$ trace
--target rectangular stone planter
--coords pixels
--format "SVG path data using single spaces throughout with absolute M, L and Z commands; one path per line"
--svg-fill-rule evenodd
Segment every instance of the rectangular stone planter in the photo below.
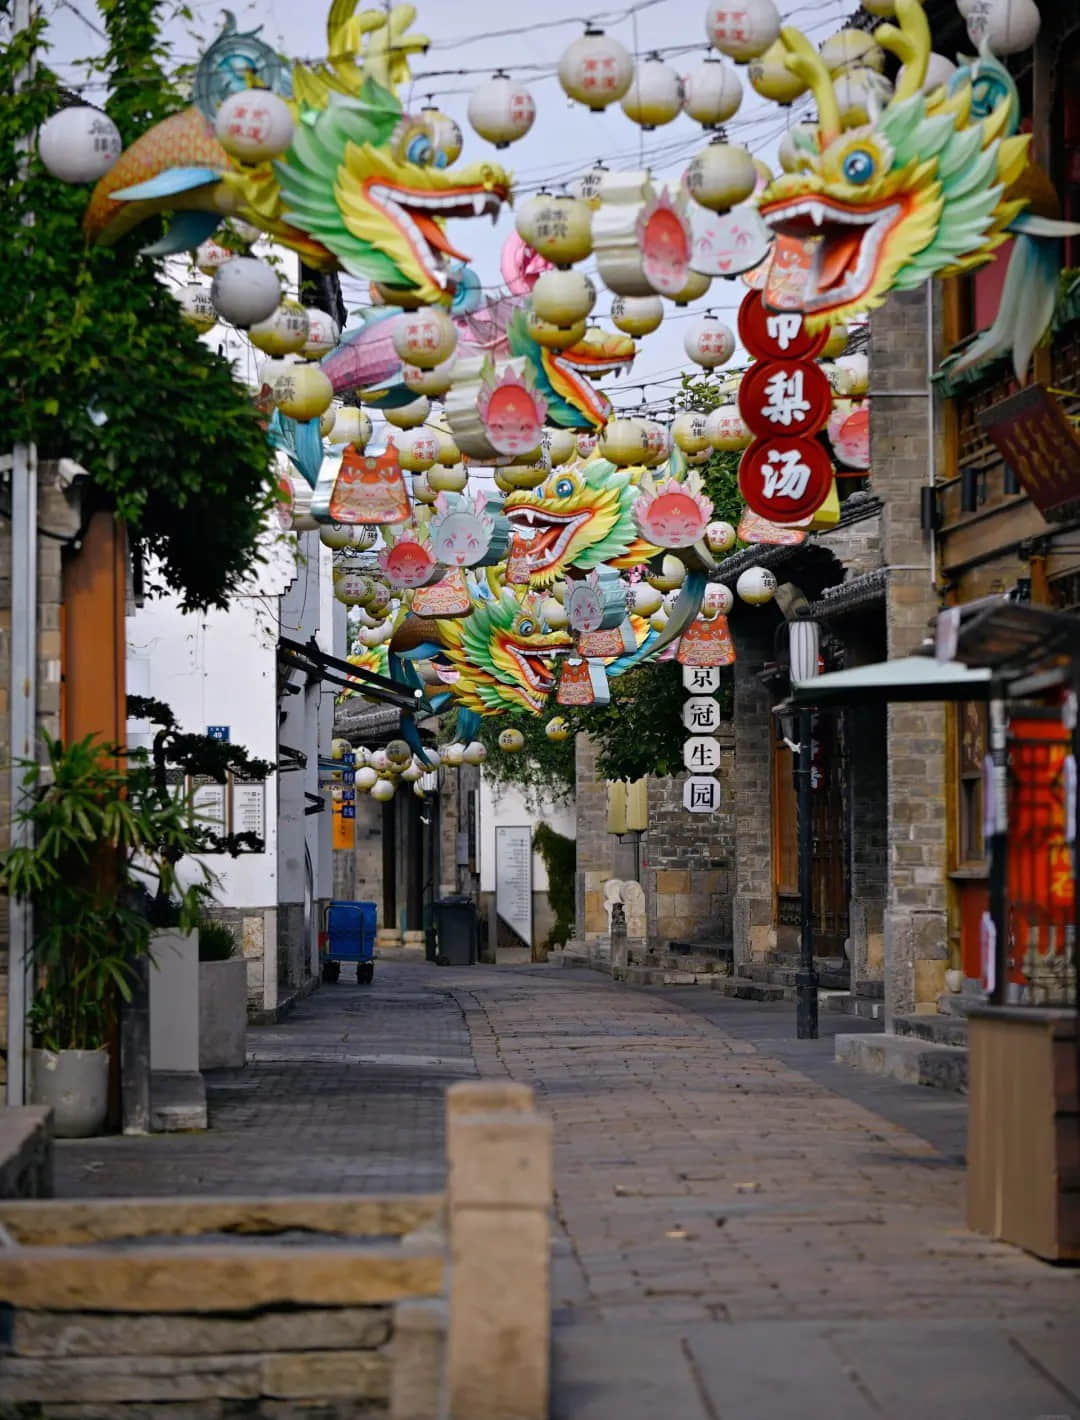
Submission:
M 1032 1007 L 983 1007 L 969 1013 L 969 1113 L 967 1155 L 967 1220 L 970 1227 L 1053 1261 L 1080 1261 L 1080 1108 L 1077 1079 L 1077 1020 L 1073 1012 Z
M 247 998 L 247 964 L 243 957 L 238 956 L 224 961 L 199 962 L 199 1070 L 222 1068 L 242 1068 L 246 1061 Z

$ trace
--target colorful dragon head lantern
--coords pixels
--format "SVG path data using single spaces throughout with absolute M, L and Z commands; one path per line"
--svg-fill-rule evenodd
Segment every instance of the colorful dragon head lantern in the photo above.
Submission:
M 1004 67 L 987 52 L 955 72 L 947 84 L 923 93 L 931 54 L 930 30 L 920 0 L 895 0 L 896 24 L 882 24 L 873 33 L 878 44 L 898 56 L 903 66 L 894 92 L 868 122 L 846 127 L 834 80 L 821 56 L 797 29 L 781 30 L 785 66 L 811 88 L 818 105 L 818 122 L 791 130 L 794 169 L 776 178 L 757 196 L 758 210 L 776 238 L 764 290 L 766 303 L 775 309 L 801 309 L 811 330 L 846 320 L 881 304 L 891 290 L 914 289 L 932 277 L 959 274 L 988 262 L 1002 242 L 1017 237 L 993 342 L 999 351 L 1012 346 L 1017 370 L 1022 372 L 1052 313 L 1057 263 L 1052 239 L 1078 229 L 1031 210 L 1036 197 L 1053 199 L 1045 180 L 1028 164 L 1029 135 L 1017 133 L 1019 108 L 1015 86 Z M 989 352 L 982 342 L 976 359 Z
M 178 213 L 167 236 L 148 250 L 156 254 L 183 251 L 208 238 L 226 216 L 247 222 L 291 249 L 315 270 L 340 270 L 376 282 L 388 298 L 402 304 L 450 304 L 464 257 L 450 243 L 443 228 L 447 217 L 497 215 L 510 190 L 509 174 L 486 161 L 452 172 L 449 166 L 459 147 L 429 115 L 406 113 L 393 90 L 409 77 L 409 55 L 428 47 L 424 36 L 409 34 L 416 7 L 406 4 L 355 13 L 357 0 L 334 0 L 327 22 L 329 61 L 312 66 L 296 62 L 290 71 L 256 32 L 238 35 L 231 14 L 224 34 L 204 55 L 196 77 L 194 106 L 155 125 L 132 144 L 95 188 L 83 220 L 88 239 L 109 245 L 153 215 L 166 211 Z M 223 103 L 250 87 L 272 89 L 287 105 L 293 119 L 292 139 L 276 159 L 247 162 L 230 155 L 215 133 L 214 121 Z

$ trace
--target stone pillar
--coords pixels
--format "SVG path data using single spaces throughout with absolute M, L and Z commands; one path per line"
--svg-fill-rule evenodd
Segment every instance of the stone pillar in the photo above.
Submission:
M 575 935 L 577 942 L 585 944 L 599 942 L 607 936 L 607 916 L 604 903 L 604 884 L 616 875 L 614 857 L 617 839 L 607 832 L 607 790 L 605 781 L 598 777 L 596 767 L 597 749 L 585 735 L 578 735 L 576 742 L 576 878 Z
M 735 964 L 746 962 L 775 948 L 772 848 L 772 695 L 756 676 L 765 660 L 771 658 L 774 617 L 768 612 L 747 608 L 732 620 L 737 656 L 734 669 L 735 797 L 735 889 L 732 919 L 732 933 Z
M 850 783 L 850 883 L 849 922 L 851 987 L 854 992 L 865 982 L 882 982 L 884 971 L 884 918 L 887 872 L 887 824 L 886 713 L 882 707 L 867 707 L 845 714 L 845 735 Z
M 448 1420 L 545 1420 L 548 1415 L 550 1330 L 549 1215 L 553 1193 L 552 1132 L 550 1120 L 533 1112 L 531 1090 L 513 1082 L 480 1081 L 453 1085 L 447 1092 L 447 1205 L 451 1261 L 447 1376 Z
M 945 764 L 945 710 L 941 703 L 892 703 L 887 711 L 887 894 L 884 923 L 886 1021 L 914 1009 L 933 1010 L 943 986 L 947 958 Z M 871 462 L 875 492 L 883 499 L 883 553 L 888 572 L 886 627 L 888 657 L 909 655 L 923 640 L 940 601 L 931 580 L 929 539 L 920 527 L 920 489 L 927 483 L 932 451 L 929 374 L 932 359 L 927 340 L 927 288 L 894 294 L 871 320 Z

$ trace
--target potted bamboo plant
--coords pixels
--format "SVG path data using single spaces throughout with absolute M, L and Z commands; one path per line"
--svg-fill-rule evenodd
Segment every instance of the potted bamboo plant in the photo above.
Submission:
M 29 1016 L 32 1044 L 29 1075 L 31 1103 L 53 1106 L 56 1136 L 83 1137 L 100 1132 L 107 1115 L 110 1042 L 121 1003 L 130 1000 L 134 966 L 148 952 L 155 908 L 166 903 L 183 931 L 195 928 L 209 888 L 210 874 L 199 864 L 195 882 L 185 887 L 176 878 L 176 863 L 199 848 L 183 793 L 162 794 L 148 759 L 139 751 L 129 757 L 88 737 L 72 745 L 44 736 L 44 762 L 24 761 L 23 798 L 15 818 L 28 829 L 25 839 L 0 857 L 0 888 L 32 905 L 35 992 Z

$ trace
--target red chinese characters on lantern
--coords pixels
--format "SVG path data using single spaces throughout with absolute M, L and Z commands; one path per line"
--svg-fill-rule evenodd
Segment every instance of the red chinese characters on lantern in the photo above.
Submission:
M 816 432 L 827 420 L 832 405 L 832 394 L 827 377 L 818 366 L 809 361 L 789 360 L 755 364 L 741 382 L 739 392 L 739 409 L 744 422 L 756 436 L 763 437 L 778 433 L 805 434 Z
M 825 450 L 814 438 L 759 439 L 743 454 L 739 470 L 739 485 L 741 494 L 752 511 L 774 523 L 785 524 L 799 522 L 818 509 L 828 494 L 833 475 L 832 465 Z

